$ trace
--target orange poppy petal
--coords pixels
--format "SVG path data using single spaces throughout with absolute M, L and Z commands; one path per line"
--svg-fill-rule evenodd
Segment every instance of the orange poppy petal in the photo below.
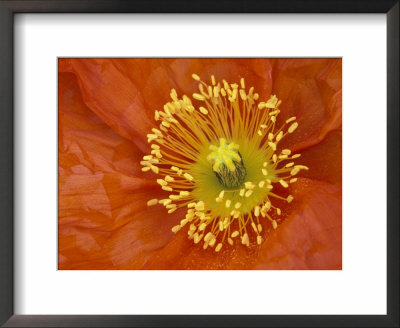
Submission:
M 262 244 L 255 269 L 342 269 L 342 224 L 341 188 L 332 185 L 307 179 L 300 179 L 294 186 L 291 191 L 295 198 L 293 206 L 293 211 L 270 237 Z
M 83 163 L 95 169 L 107 172 L 113 172 L 117 171 L 129 174 L 136 174 L 141 171 L 140 161 L 143 154 L 133 143 L 113 132 L 108 125 L 103 122 L 99 117 L 88 109 L 83 102 L 78 84 L 74 75 L 70 73 L 59 73 L 59 153 L 61 158 L 63 154 L 73 154 Z M 68 167 L 67 162 L 64 166 Z
M 177 84 L 178 89 L 183 93 L 190 95 L 198 90 L 198 82 L 192 80 L 192 74 L 195 73 L 200 76 L 203 81 L 211 82 L 211 75 L 214 75 L 217 81 L 221 81 L 224 79 L 230 83 L 238 83 L 243 76 L 246 82 L 246 88 L 255 87 L 255 92 L 259 93 L 261 99 L 266 98 L 271 93 L 272 83 L 271 79 L 272 69 L 271 61 L 268 59 L 254 59 L 232 58 L 215 59 L 177 59 L 169 65 L 173 77 Z
M 331 131 L 322 142 L 301 152 L 302 157 L 298 160 L 303 164 L 310 168 L 307 171 L 303 170 L 298 174 L 300 176 L 316 180 L 328 182 L 336 185 L 341 186 L 342 182 L 342 132 L 338 130 Z
M 140 268 L 148 257 L 169 241 L 173 235 L 170 230 L 177 220 L 174 216 L 168 216 L 160 225 L 160 218 L 165 214 L 161 206 L 148 208 L 146 203 L 151 198 L 165 198 L 165 194 L 161 193 L 154 179 L 147 179 L 136 177 L 140 170 L 139 162 L 142 154 L 135 145 L 117 134 L 83 104 L 75 75 L 62 72 L 59 76 L 59 269 L 81 269 Z
M 76 74 L 81 90 L 82 96 L 85 104 L 116 132 L 125 138 L 134 142 L 141 150 L 145 150 L 147 146 L 145 138 L 153 124 L 148 111 L 146 111 L 141 93 L 124 72 L 119 71 L 109 59 L 61 59 L 59 66 L 60 71 L 69 71 Z
M 62 178 L 66 181 L 60 191 L 59 214 L 59 269 L 140 269 L 150 256 L 159 251 L 173 236 L 170 227 L 176 223 L 176 217 L 172 215 L 166 216 L 160 210 L 159 206 L 147 207 L 148 194 L 156 198 L 163 198 L 159 192 L 147 190 L 143 182 L 137 179 L 115 174 L 102 175 L 87 173 Z M 88 168 L 80 167 L 83 172 Z
M 74 72 L 78 78 L 86 105 L 96 113 L 116 131 L 126 138 L 144 137 L 153 123 L 154 110 L 161 108 L 168 101 L 171 88 L 175 88 L 180 93 L 190 95 L 197 91 L 197 82 L 192 79 L 192 73 L 198 74 L 204 79 L 209 81 L 213 73 L 217 79 L 225 79 L 233 83 L 239 81 L 241 77 L 245 77 L 249 87 L 254 86 L 261 97 L 266 97 L 270 94 L 272 85 L 271 79 L 272 67 L 269 59 L 61 59 L 59 63 L 60 71 Z
M 342 112 L 342 95 L 341 76 L 342 64 L 341 59 L 277 59 L 274 63 L 274 68 L 272 77 L 273 83 L 273 92 L 282 100 L 280 120 L 282 122 L 290 117 L 295 116 L 299 125 L 295 133 L 290 135 L 282 141 L 281 147 L 289 147 L 295 151 L 299 151 L 305 148 L 310 147 L 322 141 L 331 130 L 341 130 Z
M 181 231 L 160 252 L 153 255 L 145 265 L 146 269 L 278 269 L 341 269 L 341 190 L 337 187 L 326 183 L 300 178 L 298 182 L 291 192 L 296 197 L 290 207 L 291 213 L 276 231 L 267 230 L 263 236 L 265 240 L 260 247 L 253 245 L 248 248 L 244 246 L 237 240 L 233 247 L 225 246 L 217 255 L 213 249 L 203 250 L 201 243 L 197 245 L 187 239 L 185 228 Z
M 160 108 L 169 100 L 170 89 L 175 88 L 179 94 L 191 95 L 197 91 L 198 82 L 193 80 L 192 75 L 194 72 L 206 81 L 210 81 L 212 75 L 219 80 L 225 79 L 232 83 L 240 81 L 240 77 L 245 77 L 248 87 L 254 86 L 261 97 L 265 97 L 270 94 L 272 86 L 271 78 L 272 66 L 269 59 L 242 59 L 200 58 L 186 59 L 112 59 L 112 63 L 132 81 L 141 92 L 146 105 L 150 112 L 153 113 L 155 109 Z

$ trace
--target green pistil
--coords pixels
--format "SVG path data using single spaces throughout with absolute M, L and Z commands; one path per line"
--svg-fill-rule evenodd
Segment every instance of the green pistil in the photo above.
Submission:
M 219 164 L 219 172 L 214 171 L 214 172 L 222 186 L 226 188 L 231 189 L 236 188 L 240 186 L 244 183 L 246 175 L 246 169 L 241 155 L 238 151 L 238 155 L 240 156 L 240 161 L 232 161 L 235 168 L 234 170 L 229 169 L 228 166 L 223 163 Z

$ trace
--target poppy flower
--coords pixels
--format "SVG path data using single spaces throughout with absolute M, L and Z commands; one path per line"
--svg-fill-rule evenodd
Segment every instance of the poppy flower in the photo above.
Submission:
M 341 187 L 341 59 L 59 59 L 59 94 L 59 269 L 341 269 L 342 262 Z

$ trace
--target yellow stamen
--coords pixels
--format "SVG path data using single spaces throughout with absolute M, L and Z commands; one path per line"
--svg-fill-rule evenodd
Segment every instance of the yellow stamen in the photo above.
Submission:
M 205 205 L 203 201 L 199 201 L 195 206 L 195 209 L 198 211 L 203 211 L 205 209 Z
M 205 99 L 206 98 L 202 95 L 197 93 L 194 93 L 193 96 L 193 98 L 200 101 L 204 101 Z
M 290 133 L 294 132 L 294 129 L 295 131 L 298 126 L 298 123 L 296 122 L 294 123 L 289 127 L 288 132 Z
M 188 173 L 184 173 L 184 176 L 187 180 L 192 181 L 194 178 Z
M 198 82 L 198 91 L 193 93 L 191 97 L 180 95 L 173 88 L 170 93 L 171 100 L 153 114 L 158 123 L 147 136 L 150 147 L 150 154 L 145 155 L 140 162 L 143 172 L 151 171 L 157 175 L 156 182 L 169 194 L 164 200 L 150 199 L 147 203 L 148 207 L 161 203 L 170 214 L 180 209 L 186 209 L 186 213 L 176 220 L 180 223 L 171 228 L 174 233 L 187 226 L 188 237 L 196 244 L 203 240 L 203 248 L 213 247 L 216 253 L 221 250 L 226 239 L 228 245 L 234 245 L 233 238 L 240 236 L 241 245 L 249 246 L 251 240 L 258 245 L 262 245 L 262 221 L 271 223 L 265 226 L 271 231 L 277 229 L 279 223 L 270 216 L 271 209 L 278 215 L 284 214 L 285 208 L 280 208 L 272 201 L 277 198 L 289 203 L 293 201 L 293 195 L 280 195 L 271 191 L 277 183 L 285 188 L 298 180 L 294 176 L 301 170 L 308 170 L 308 167 L 290 162 L 300 156 L 280 147 L 281 140 L 298 128 L 295 116 L 286 120 L 282 127 L 277 125 L 281 102 L 275 94 L 258 102 L 259 94 L 254 92 L 254 87 L 246 88 L 245 78 L 241 78 L 239 83 L 229 83 L 224 80 L 218 82 L 213 74 L 210 79 L 201 80 L 200 75 L 192 74 L 192 78 Z
M 272 220 L 272 225 L 274 230 L 277 229 L 277 222 L 274 220 Z
M 152 206 L 157 204 L 158 203 L 158 199 L 152 199 L 147 202 L 147 206 Z
M 216 246 L 215 251 L 215 252 L 219 252 L 220 251 L 222 247 L 222 243 L 220 243 Z
M 208 114 L 208 110 L 205 108 L 201 106 L 199 109 L 201 112 L 202 113 L 206 115 Z
M 288 183 L 284 180 L 279 180 L 280 183 L 283 187 L 288 188 Z

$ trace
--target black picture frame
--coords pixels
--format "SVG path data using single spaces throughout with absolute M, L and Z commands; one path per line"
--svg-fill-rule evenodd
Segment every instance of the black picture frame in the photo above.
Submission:
M 141 0 L 137 1 L 121 0 L 59 0 L 33 0 L 29 1 L 11 0 L 0 1 L 0 195 L 0 323 L 5 327 L 147 327 L 160 326 L 193 327 L 203 326 L 264 327 L 399 327 L 399 144 L 399 0 L 274 0 L 270 1 L 250 0 L 206 0 L 198 1 L 172 0 Z M 14 166 L 13 157 L 14 153 L 13 74 L 13 41 L 14 15 L 18 13 L 384 13 L 387 17 L 387 315 L 299 315 L 283 316 L 279 315 L 231 316 L 216 315 L 210 316 L 202 316 L 172 315 L 168 316 L 122 315 L 14 315 L 13 229 L 14 201 Z

